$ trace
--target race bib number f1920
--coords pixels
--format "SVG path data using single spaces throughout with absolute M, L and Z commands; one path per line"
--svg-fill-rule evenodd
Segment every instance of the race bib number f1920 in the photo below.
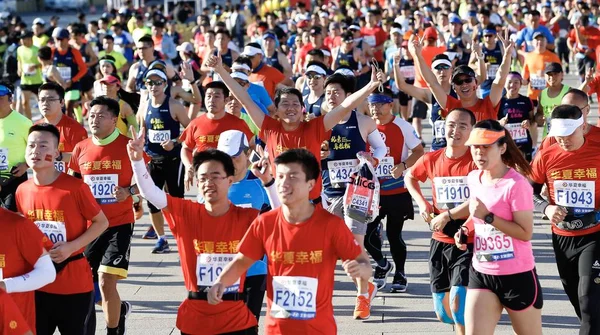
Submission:
M 445 204 L 452 203 L 462 203 L 469 199 L 470 195 L 470 190 L 467 184 L 467 177 L 435 177 L 434 182 L 436 195 L 436 199 L 437 203 Z
M 515 256 L 514 252 L 513 239 L 491 225 L 485 224 L 475 224 L 475 243 L 474 250 L 475 256 L 479 262 L 495 262 L 514 258 Z
M 89 186 L 94 197 L 99 204 L 107 204 L 116 203 L 117 201 L 113 195 L 118 184 L 118 174 L 98 174 L 96 175 L 84 175 L 84 182 Z
M 273 289 L 273 302 L 271 306 L 271 317 L 275 318 L 288 319 L 307 320 L 315 318 L 316 314 L 316 298 L 318 283 L 318 279 L 310 277 L 294 276 L 274 276 L 272 281 Z
M 162 142 L 171 140 L 171 131 L 169 130 L 155 130 L 149 129 L 148 132 L 149 142 L 152 143 L 162 143 Z
M 582 214 L 590 212 L 595 209 L 595 181 L 585 181 L 563 180 L 555 180 L 553 184 L 554 186 L 554 198 L 556 205 L 571 208 L 573 208 L 574 214 Z
M 197 264 L 196 268 L 197 280 L 197 285 L 201 287 L 209 287 L 213 285 L 215 281 L 221 273 L 226 265 L 234 259 L 235 254 L 207 254 L 203 253 L 197 256 Z M 224 293 L 230 293 L 239 291 L 240 282 L 239 278 L 233 285 L 229 286 L 225 289 Z
M 64 222 L 52 221 L 35 221 L 36 226 L 41 230 L 50 241 L 54 244 L 58 242 L 67 242 L 67 238 L 66 227 Z

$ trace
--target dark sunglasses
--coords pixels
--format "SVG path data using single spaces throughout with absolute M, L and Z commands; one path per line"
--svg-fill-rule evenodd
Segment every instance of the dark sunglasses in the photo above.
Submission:
M 469 78 L 461 79 L 457 79 L 452 82 L 456 85 L 470 84 L 474 81 L 474 78 L 472 77 L 467 77 Z
M 323 75 L 317 74 L 307 74 L 307 78 L 310 79 L 316 79 L 316 80 L 324 78 L 323 77 Z
M 446 70 L 450 69 L 450 66 L 443 64 L 441 64 L 437 66 L 436 65 L 435 70 Z
M 148 80 L 145 82 L 146 86 L 159 86 L 164 84 L 164 81 L 160 80 L 152 81 L 154 80 Z
M 494 35 L 484 35 L 484 38 L 490 38 L 494 37 Z

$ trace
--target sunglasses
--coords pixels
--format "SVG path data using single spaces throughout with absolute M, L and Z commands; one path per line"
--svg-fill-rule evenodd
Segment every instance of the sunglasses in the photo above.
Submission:
M 457 79 L 452 82 L 456 85 L 470 84 L 474 81 L 474 78 L 472 77 L 467 77 L 469 78 L 461 79 Z
M 450 66 L 442 64 L 437 66 L 436 65 L 435 70 L 446 70 L 450 69 Z
M 314 79 L 318 80 L 323 78 L 323 75 L 317 74 L 308 74 L 307 77 L 309 79 Z
M 164 81 L 160 80 L 152 81 L 154 80 L 148 80 L 145 82 L 146 86 L 159 86 L 164 84 Z
M 495 35 L 484 35 L 484 38 L 491 38 Z

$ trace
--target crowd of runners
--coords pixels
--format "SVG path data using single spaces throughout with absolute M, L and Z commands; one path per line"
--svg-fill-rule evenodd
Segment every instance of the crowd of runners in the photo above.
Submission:
M 597 1 L 345 1 L 284 1 L 211 4 L 197 14 L 189 3 L 179 3 L 170 14 L 153 5 L 135 9 L 130 1 L 92 21 L 79 13 L 76 22 L 64 22 L 57 16 L 25 22 L 18 16 L 4 17 L 0 30 L 1 73 L 0 102 L 0 334 L 96 334 L 96 305 L 101 307 L 107 334 L 125 334 L 132 304 L 119 298 L 118 282 L 127 278 L 135 222 L 148 210 L 152 225 L 141 238 L 157 240 L 151 253 L 167 253 L 176 245 L 188 297 L 179 305 L 176 327 L 184 334 L 337 334 L 333 305 L 334 271 L 338 260 L 357 288 L 353 319 L 368 320 L 376 292 L 406 293 L 410 278 L 406 277 L 407 246 L 403 239 L 403 224 L 419 215 L 432 231 L 428 262 L 433 311 L 440 322 L 453 325 L 457 334 L 493 334 L 504 309 L 516 334 L 542 334 L 543 289 L 539 283 L 532 247 L 534 212 L 548 222 L 560 280 L 580 322 L 579 334 L 600 334 L 600 128 L 587 123 L 593 94 L 600 92 L 600 74 L 594 66 L 600 54 L 600 9 Z M 379 213 L 368 220 L 353 214 L 346 199 L 351 185 L 373 189 Z M 562 82 L 566 73 L 579 75 L 580 86 L 571 88 Z M 432 142 L 423 139 L 423 120 L 432 127 Z M 263 328 L 257 327 L 265 299 L 267 306 Z M 432 199 L 420 188 L 429 180 Z M 383 252 L 383 238 L 389 241 L 389 258 Z

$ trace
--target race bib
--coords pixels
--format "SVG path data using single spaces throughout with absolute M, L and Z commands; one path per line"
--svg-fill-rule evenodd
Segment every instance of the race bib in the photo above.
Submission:
M 467 184 L 467 177 L 435 177 L 434 181 L 436 196 L 437 203 L 462 203 L 469 199 L 470 195 L 470 190 Z
M 58 67 L 58 70 L 61 77 L 64 81 L 68 81 L 72 79 L 72 75 L 71 68 L 69 67 Z
M 148 132 L 149 142 L 152 143 L 159 143 L 159 144 L 165 141 L 171 140 L 171 131 L 169 130 L 155 130 L 149 129 Z
M 546 82 L 545 77 L 538 76 L 536 75 L 532 75 L 530 78 L 530 84 L 533 89 L 542 90 L 546 87 Z
M 274 276 L 272 281 L 273 289 L 273 301 L 270 312 L 272 318 L 307 320 L 315 318 L 316 314 L 316 298 L 318 283 L 318 279 L 310 277 L 292 276 Z
M 375 169 L 375 175 L 380 178 L 387 177 L 392 177 L 392 175 L 391 171 L 394 166 L 394 158 L 392 157 L 386 156 L 381 160 Z
M 376 45 L 376 38 L 377 37 L 368 35 L 369 36 L 364 36 L 363 39 L 366 43 L 372 47 L 375 47 Z
M 445 139 L 445 120 L 436 120 L 434 123 L 434 138 L 437 139 Z
M 118 184 L 118 174 L 95 174 L 93 175 L 84 175 L 84 182 L 88 184 L 94 197 L 99 204 L 107 204 L 116 203 L 117 201 L 113 194 Z
M 553 184 L 554 186 L 554 198 L 556 205 L 566 207 L 573 208 L 575 214 L 581 214 L 590 212 L 595 209 L 595 181 L 584 181 L 562 180 L 555 180 Z
M 407 66 L 402 66 L 400 69 L 400 71 L 402 75 L 405 79 L 411 80 L 415 78 L 415 66 L 413 65 L 405 65 Z
M 511 136 L 516 143 L 522 143 L 527 141 L 527 129 L 523 128 L 520 123 L 515 123 L 513 124 L 506 124 L 505 127 L 509 132 Z
M 201 287 L 209 287 L 213 285 L 215 281 L 221 273 L 226 265 L 234 259 L 235 254 L 208 254 L 202 253 L 197 256 L 196 275 L 197 273 L 197 285 Z M 240 279 L 238 279 L 233 285 L 229 286 L 225 289 L 224 293 L 238 292 L 240 284 Z
M 66 163 L 62 161 L 55 161 L 54 164 L 56 170 L 60 172 L 65 173 L 66 171 Z
M 23 64 L 23 74 L 26 76 L 31 76 L 36 75 L 37 71 L 37 68 L 35 64 Z M 31 69 L 33 70 L 30 70 Z
M 340 160 L 328 161 L 327 165 L 330 181 L 334 188 L 338 188 L 342 186 L 346 183 L 350 181 L 350 174 L 352 173 L 353 169 L 358 163 L 358 159 L 349 159 L 347 160 Z
M 568 31 L 565 29 L 560 29 L 559 32 L 559 37 L 562 38 L 566 38 L 568 35 Z
M 5 170 L 7 170 L 9 166 L 8 159 L 8 149 L 6 148 L 0 148 L 0 171 Z
M 500 261 L 514 258 L 515 256 L 514 252 L 513 239 L 491 225 L 485 224 L 475 224 L 475 244 L 474 249 L 475 256 L 479 262 L 489 262 Z
M 497 72 L 499 68 L 499 64 L 489 64 L 487 70 L 487 75 L 488 79 L 495 79 Z
M 64 222 L 52 221 L 36 221 L 34 222 L 37 226 L 54 245 L 58 242 L 68 242 L 67 238 L 66 227 Z

